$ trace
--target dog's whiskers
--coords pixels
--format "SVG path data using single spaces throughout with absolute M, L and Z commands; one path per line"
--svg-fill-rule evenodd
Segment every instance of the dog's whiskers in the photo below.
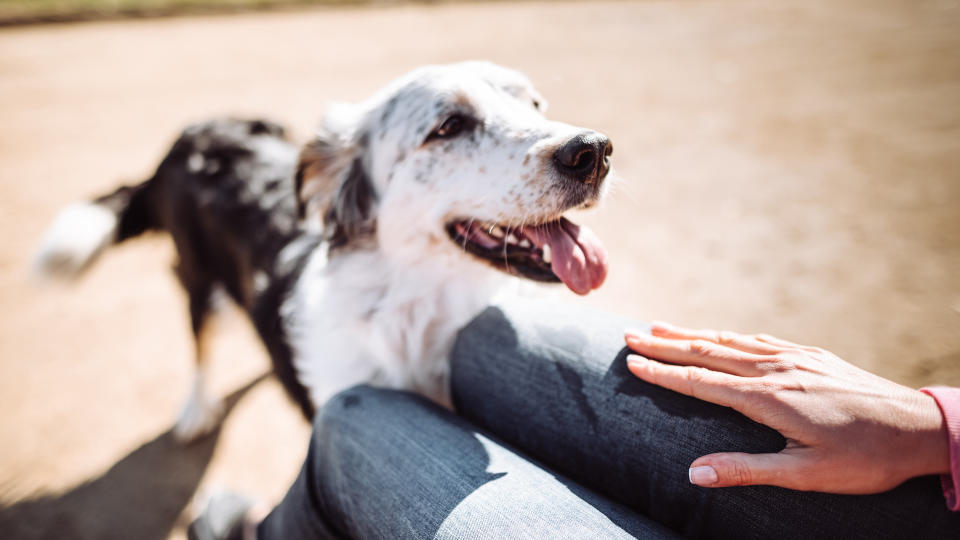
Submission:
M 472 218 L 468 222 L 466 228 L 466 233 L 463 238 L 462 250 L 466 253 L 466 247 L 469 240 L 470 232 L 472 229 L 473 224 L 476 219 Z
M 507 247 L 508 243 L 506 239 L 509 235 L 513 235 L 514 226 L 512 225 L 513 221 L 509 219 L 505 238 L 504 236 L 503 248 L 502 252 L 504 260 L 505 265 L 508 270 L 510 268 L 507 251 Z

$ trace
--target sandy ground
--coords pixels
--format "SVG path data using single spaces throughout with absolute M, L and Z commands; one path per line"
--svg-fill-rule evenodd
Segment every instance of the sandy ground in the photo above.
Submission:
M 826 347 L 860 365 L 910 385 L 937 382 L 960 385 L 960 34 L 958 2 L 817 2 L 678 2 L 462 5 L 326 10 L 7 29 L 0 33 L 0 381 L 0 529 L 6 538 L 160 538 L 182 536 L 190 499 L 208 486 L 228 486 L 277 500 L 296 473 L 304 454 L 308 429 L 270 378 L 249 386 L 266 368 L 265 356 L 242 316 L 229 318 L 215 348 L 214 385 L 234 405 L 220 433 L 188 448 L 177 446 L 167 434 L 189 383 L 192 354 L 183 298 L 169 270 L 173 255 L 168 240 L 157 236 L 118 247 L 74 287 L 37 288 L 27 281 L 28 255 L 59 207 L 147 175 L 184 123 L 222 113 L 269 115 L 307 135 L 329 101 L 357 99 L 418 64 L 484 57 L 525 70 L 549 99 L 553 117 L 607 132 L 616 144 L 615 166 L 621 179 L 605 209 L 585 218 L 606 241 L 614 265 L 606 287 L 582 301 L 635 317 L 772 333 Z

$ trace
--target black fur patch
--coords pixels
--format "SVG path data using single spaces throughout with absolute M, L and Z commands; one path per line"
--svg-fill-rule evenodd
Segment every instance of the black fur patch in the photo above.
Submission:
M 292 356 L 279 313 L 312 249 L 300 249 L 296 258 L 281 268 L 277 264 L 280 251 L 294 241 L 303 241 L 313 248 L 320 244 L 320 238 L 313 237 L 300 227 L 297 217 L 297 197 L 295 189 L 296 148 L 284 138 L 284 128 L 270 121 L 224 119 L 191 126 L 182 133 L 151 179 L 136 186 L 124 187 L 95 201 L 117 213 L 119 220 L 117 242 L 134 237 L 148 230 L 164 230 L 173 238 L 178 257 L 176 273 L 188 294 L 193 329 L 198 332 L 209 313 L 211 292 L 218 286 L 223 287 L 236 302 L 248 312 L 269 352 L 276 374 L 291 397 L 309 419 L 314 412 L 305 388 L 297 380 Z
M 361 157 L 356 157 L 345 177 L 338 187 L 332 203 L 326 212 L 324 219 L 325 235 L 331 244 L 331 248 L 341 247 L 356 238 L 374 233 L 376 229 L 376 222 L 372 215 L 372 211 L 376 196 L 370 181 L 363 167 Z

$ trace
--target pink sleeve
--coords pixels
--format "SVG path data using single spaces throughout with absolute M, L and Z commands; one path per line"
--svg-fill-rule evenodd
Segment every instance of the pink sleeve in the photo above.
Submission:
M 949 440 L 950 468 L 952 473 L 942 475 L 941 479 L 948 508 L 953 511 L 960 511 L 960 500 L 957 490 L 960 485 L 960 388 L 936 387 L 927 387 L 920 390 L 933 397 L 937 403 L 944 417 L 947 428 Z

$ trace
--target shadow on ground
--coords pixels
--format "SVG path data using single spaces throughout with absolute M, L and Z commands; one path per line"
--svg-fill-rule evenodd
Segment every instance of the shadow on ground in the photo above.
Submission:
M 161 540 L 168 537 L 179 516 L 193 497 L 214 452 L 220 433 L 220 428 L 206 437 L 189 445 L 178 444 L 169 430 L 131 452 L 100 476 L 59 495 L 46 495 L 24 500 L 0 509 L 0 530 L 6 538 L 29 539 L 68 538 L 79 539 L 126 539 Z M 226 415 L 230 412 L 244 394 L 267 377 L 263 374 L 225 398 Z

